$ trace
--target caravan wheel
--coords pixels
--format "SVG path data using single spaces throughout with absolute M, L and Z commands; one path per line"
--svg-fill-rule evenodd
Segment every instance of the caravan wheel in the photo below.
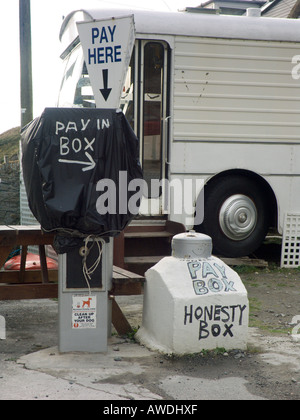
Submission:
M 249 255 L 259 247 L 265 238 L 269 226 L 268 205 L 261 187 L 251 179 L 245 177 L 231 176 L 223 177 L 208 185 L 205 191 L 204 200 L 204 221 L 201 227 L 203 231 L 212 237 L 214 248 L 214 253 L 229 257 L 237 257 Z

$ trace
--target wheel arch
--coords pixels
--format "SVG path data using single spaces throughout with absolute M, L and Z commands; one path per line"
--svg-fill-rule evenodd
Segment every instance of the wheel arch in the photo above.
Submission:
M 276 197 L 274 192 L 272 188 L 268 182 L 260 175 L 254 172 L 248 170 L 238 169 L 233 169 L 221 172 L 208 179 L 205 183 L 204 190 L 204 201 L 205 199 L 205 192 L 207 192 L 217 183 L 220 178 L 224 178 L 231 175 L 240 176 L 253 180 L 263 192 L 267 197 L 268 207 L 270 219 L 270 227 L 273 227 L 277 229 L 278 217 L 278 206 Z

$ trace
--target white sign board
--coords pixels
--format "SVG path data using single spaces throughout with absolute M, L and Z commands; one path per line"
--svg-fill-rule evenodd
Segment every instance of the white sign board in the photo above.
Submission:
M 85 60 L 97 106 L 99 108 L 118 108 L 120 103 L 120 99 L 123 88 L 125 82 L 126 74 L 129 64 L 135 39 L 135 32 L 133 15 L 124 17 L 88 22 L 78 22 L 77 25 L 80 41 L 83 49 Z
M 94 295 L 77 294 L 72 296 L 72 329 L 96 328 L 96 296 Z

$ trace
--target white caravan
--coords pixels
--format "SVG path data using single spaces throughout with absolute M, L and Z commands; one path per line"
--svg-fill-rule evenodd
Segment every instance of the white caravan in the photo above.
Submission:
M 96 107 L 93 91 L 100 86 L 91 86 L 75 22 L 107 19 L 133 14 L 135 27 L 135 42 L 120 105 L 140 140 L 140 157 L 148 187 L 148 195 L 142 203 L 141 212 L 152 217 L 167 214 L 169 219 L 203 231 L 212 236 L 215 251 L 225 256 L 240 256 L 249 254 L 259 247 L 270 228 L 274 227 L 282 234 L 286 214 L 300 211 L 300 79 L 300 21 L 294 20 L 256 17 L 211 15 L 183 12 L 148 12 L 136 10 L 97 9 L 74 11 L 65 18 L 60 35 L 63 46 L 62 58 L 65 62 L 65 69 L 57 106 Z M 204 185 L 204 219 L 201 225 L 195 224 L 189 215 L 194 215 L 195 208 L 199 210 L 195 223 L 201 223 L 202 181 Z M 169 196 L 165 192 L 166 181 L 161 188 L 151 188 L 151 180 L 168 180 Z M 185 186 L 184 192 L 179 188 Z

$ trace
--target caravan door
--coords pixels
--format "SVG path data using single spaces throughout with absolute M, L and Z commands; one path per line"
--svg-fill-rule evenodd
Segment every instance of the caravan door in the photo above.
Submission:
M 168 46 L 165 42 L 157 41 L 152 41 L 140 40 L 136 42 L 129 69 L 121 102 L 123 107 L 123 111 L 140 140 L 140 158 L 147 187 L 144 192 L 144 196 L 141 204 L 140 211 L 140 215 L 150 215 L 154 216 L 163 214 L 163 210 L 165 199 L 165 194 L 164 189 L 160 181 L 167 178 L 166 161 L 167 161 L 168 117 Z

